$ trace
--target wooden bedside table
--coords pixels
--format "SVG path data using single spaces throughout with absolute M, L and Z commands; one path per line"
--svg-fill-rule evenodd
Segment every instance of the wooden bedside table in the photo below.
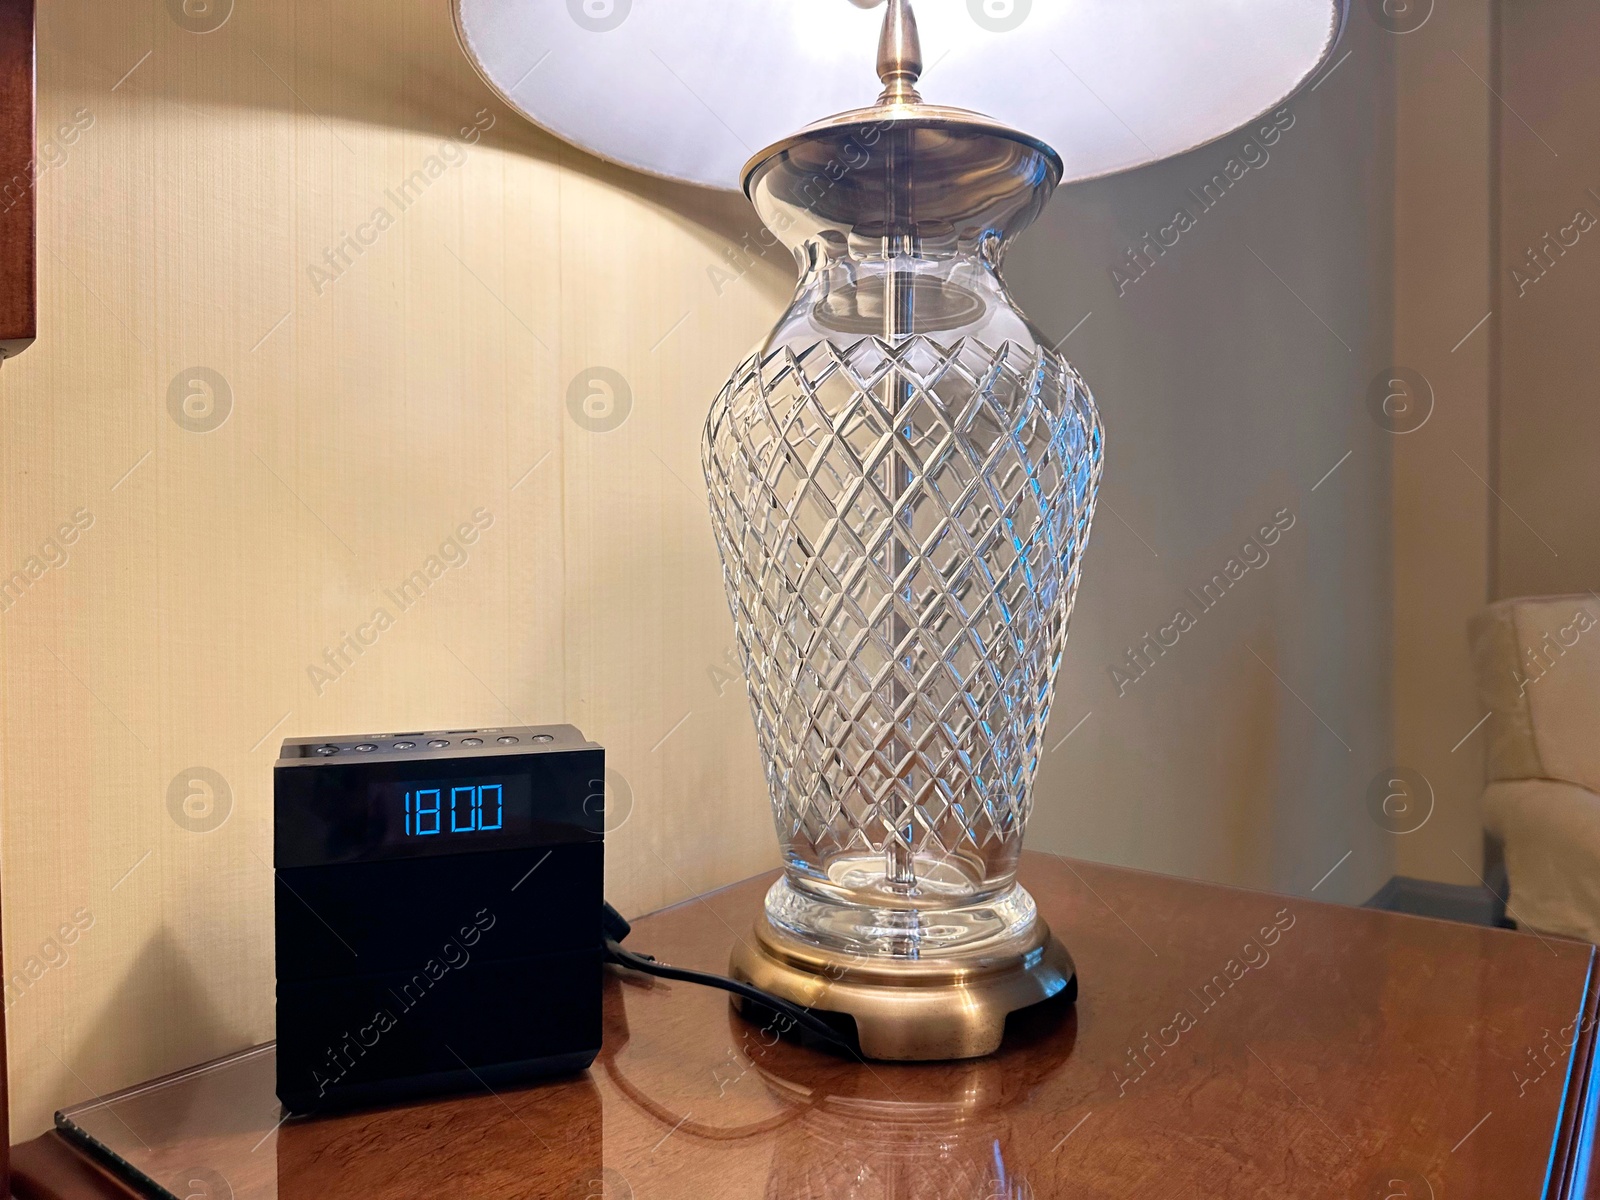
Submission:
M 263 1049 L 165 1087 L 128 1092 L 75 1118 L 179 1197 L 240 1200 L 431 1197 L 686 1200 L 753 1197 L 905 1200 L 1168 1197 L 1508 1200 L 1583 1196 L 1596 1110 L 1594 949 L 1588 945 L 1255 893 L 1027 853 L 1021 875 L 1077 961 L 1083 991 L 1075 1010 L 1020 1028 L 996 1058 L 942 1065 L 857 1064 L 779 1041 L 733 1014 L 721 992 L 616 975 L 607 982 L 605 1050 L 587 1075 L 540 1087 L 281 1126 L 271 1095 L 271 1050 Z M 764 875 L 637 921 L 628 945 L 678 965 L 722 971 L 735 937 L 746 935 L 771 877 Z M 16 1194 L 23 1199 L 134 1196 L 55 1132 L 15 1149 Z

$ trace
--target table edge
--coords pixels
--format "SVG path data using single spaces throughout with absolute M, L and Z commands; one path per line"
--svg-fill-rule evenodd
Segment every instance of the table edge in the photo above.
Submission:
M 52 1129 L 32 1140 L 12 1147 L 13 1193 L 17 1200 L 148 1200 Z
M 1596 980 L 1600 953 L 1592 946 L 1584 1000 L 1577 1017 L 1579 1029 L 1574 1041 L 1547 1183 L 1547 1194 L 1562 1200 L 1600 1200 L 1600 1178 L 1592 1178 L 1592 1154 L 1600 1105 L 1600 980 Z

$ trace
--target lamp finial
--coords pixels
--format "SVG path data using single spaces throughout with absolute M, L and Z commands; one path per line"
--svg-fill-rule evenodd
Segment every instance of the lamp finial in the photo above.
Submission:
M 885 86 L 879 104 L 916 104 L 922 101 L 915 87 L 922 71 L 922 56 L 916 21 L 909 0 L 888 0 L 878 51 L 877 74 Z

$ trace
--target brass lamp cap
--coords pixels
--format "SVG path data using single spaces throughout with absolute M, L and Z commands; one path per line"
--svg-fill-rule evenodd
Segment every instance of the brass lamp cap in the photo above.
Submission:
M 925 104 L 916 88 L 923 66 L 916 23 L 909 0 L 888 0 L 878 51 L 877 74 L 885 88 L 874 106 L 841 112 L 818 121 L 756 153 L 745 165 L 742 172 L 743 190 L 752 197 L 752 183 L 766 165 L 776 158 L 810 142 L 842 144 L 852 140 L 863 146 L 873 146 L 883 135 L 898 130 L 944 132 L 973 148 L 971 168 L 979 168 L 995 159 L 995 149 L 989 139 L 1002 139 L 1042 156 L 1053 176 L 1051 188 L 1064 176 L 1064 162 L 1049 144 L 990 117 L 962 108 Z M 959 163 L 945 162 L 944 170 L 964 174 Z

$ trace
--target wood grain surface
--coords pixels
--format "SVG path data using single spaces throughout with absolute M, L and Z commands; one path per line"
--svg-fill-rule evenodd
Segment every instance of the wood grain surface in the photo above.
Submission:
M 732 1014 L 723 995 L 692 986 L 616 976 L 608 981 L 605 1050 L 587 1075 L 547 1086 L 284 1126 L 272 1135 L 272 1113 L 192 1092 L 120 1109 L 129 1131 L 152 1146 L 140 1159 L 165 1182 L 213 1164 L 239 1200 L 363 1197 L 649 1197 L 653 1200 L 935 1198 L 1197 1197 L 1316 1200 L 1508 1200 L 1582 1196 L 1577 1149 L 1594 1132 L 1594 949 L 1585 945 L 1236 890 L 1028 853 L 1023 877 L 1078 961 L 1083 990 L 1077 1008 L 1021 1021 L 997 1057 L 962 1064 L 865 1065 L 787 1043 Z M 760 877 L 638 921 L 628 944 L 679 965 L 718 970 L 753 919 L 770 878 Z M 116 1195 L 77 1188 L 34 1190 L 29 1166 L 18 1196 Z M 35 1144 L 20 1162 L 57 1162 L 60 1145 Z

